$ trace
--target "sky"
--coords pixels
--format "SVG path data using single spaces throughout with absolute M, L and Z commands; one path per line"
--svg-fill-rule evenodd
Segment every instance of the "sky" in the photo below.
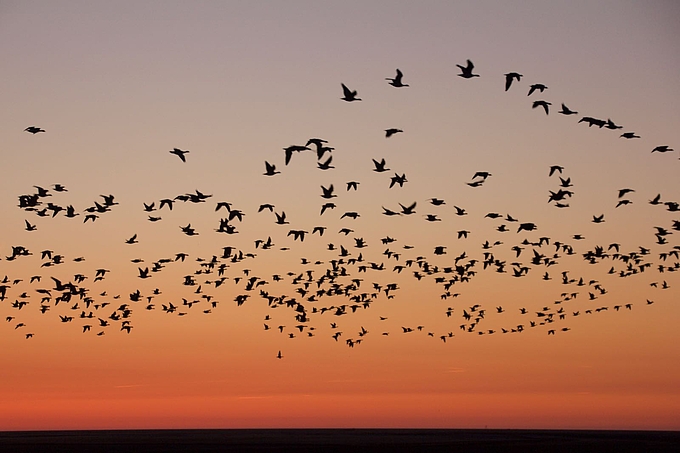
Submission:
M 0 163 L 0 280 L 6 275 L 6 297 L 0 304 L 0 430 L 163 428 L 253 428 L 338 427 L 680 429 L 680 393 L 678 220 L 672 204 L 679 199 L 680 4 L 670 1 L 474 1 L 299 1 L 284 2 L 76 1 L 0 1 Z M 334 169 L 319 170 L 314 150 L 295 152 L 286 166 L 284 147 L 306 144 L 309 137 L 327 140 Z M 19 208 L 19 196 L 37 194 L 37 186 L 49 190 L 34 211 Z M 212 196 L 197 203 L 176 201 L 171 212 L 159 200 L 198 192 Z M 86 208 L 104 203 L 103 195 L 114 195 L 116 204 L 85 223 Z M 216 232 L 228 212 L 218 201 L 245 215 L 229 221 L 236 234 Z M 51 277 L 85 291 L 65 302 Z M 74 208 L 75 218 L 36 214 L 49 205 Z M 621 130 L 587 126 L 582 117 L 610 120 Z M 548 198 L 560 189 L 573 192 L 562 209 Z M 145 280 L 139 274 L 163 258 L 171 260 Z M 415 214 L 386 216 L 383 209 L 397 211 L 416 202 Z M 362 101 L 344 102 L 342 84 L 357 92 Z M 469 58 L 478 77 L 458 77 Z M 308 297 L 335 284 L 343 294 Z M 583 256 L 600 245 L 605 253 L 589 263 Z M 504 73 L 523 74 L 506 92 Z M 466 279 L 443 287 L 462 265 Z M 376 173 L 372 160 L 384 159 L 389 172 Z M 406 87 L 389 86 L 399 67 Z M 63 264 L 40 255 L 44 249 L 63 257 Z M 348 274 L 329 278 L 333 261 Z M 389 188 L 393 175 L 406 175 L 406 183 Z M 244 259 L 221 258 L 225 246 Z M 216 285 L 219 264 L 225 264 L 224 283 Z M 295 240 L 290 230 L 308 231 L 304 241 Z M 264 176 L 266 160 L 281 174 Z M 516 232 L 522 222 L 536 225 L 537 230 Z M 189 150 L 184 163 L 169 150 Z M 277 226 L 275 213 L 285 212 L 287 224 Z M 270 238 L 273 245 L 264 250 L 254 242 Z M 320 198 L 331 183 L 336 198 Z M 20 245 L 31 255 L 11 258 Z M 558 114 L 562 103 L 579 114 Z M 549 115 L 533 101 L 549 101 Z M 198 234 L 189 237 L 180 228 L 190 225 Z M 31 125 L 46 130 L 35 135 L 24 130 Z M 527 95 L 533 83 L 548 87 Z M 348 181 L 358 181 L 357 191 L 345 189 Z M 103 279 L 95 281 L 97 269 L 108 270 Z M 622 139 L 623 132 L 633 132 L 641 138 Z M 389 127 L 404 130 L 386 139 Z M 651 152 L 664 144 L 676 151 Z M 327 201 L 337 206 L 319 215 Z M 129 299 L 139 289 L 141 301 Z

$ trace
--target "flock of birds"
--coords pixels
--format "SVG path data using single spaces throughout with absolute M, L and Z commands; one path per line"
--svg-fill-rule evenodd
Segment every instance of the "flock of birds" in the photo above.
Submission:
M 436 285 L 443 304 L 442 316 L 451 319 L 450 327 L 441 332 L 419 324 L 401 326 L 398 334 L 425 334 L 447 344 L 457 333 L 481 335 L 518 334 L 530 329 L 544 329 L 548 336 L 570 331 L 573 318 L 609 311 L 624 311 L 654 303 L 651 297 L 643 301 L 602 304 L 599 300 L 608 294 L 605 283 L 564 269 L 563 261 L 582 258 L 587 264 L 606 266 L 610 278 L 642 278 L 652 291 L 670 289 L 667 274 L 680 270 L 680 245 L 669 244 L 669 236 L 680 229 L 680 220 L 669 219 L 668 224 L 651 228 L 649 237 L 654 243 L 625 250 L 618 242 L 581 248 L 582 234 L 560 239 L 538 233 L 539 225 L 493 211 L 482 216 L 493 224 L 494 234 L 507 232 L 508 244 L 499 240 L 486 240 L 469 252 L 449 254 L 450 245 L 439 245 L 426 252 L 388 235 L 371 244 L 349 226 L 334 232 L 327 224 L 328 215 L 351 220 L 361 217 L 358 211 L 330 214 L 337 206 L 334 200 L 341 197 L 332 183 L 320 187 L 319 225 L 305 227 L 293 226 L 284 210 L 269 203 L 260 204 L 256 214 L 247 213 L 226 201 L 213 202 L 214 212 L 220 214 L 214 232 L 234 237 L 245 215 L 270 216 L 276 225 L 291 225 L 283 235 L 258 239 L 252 244 L 222 247 L 206 258 L 179 251 L 153 261 L 132 257 L 137 278 L 147 280 L 171 266 L 191 266 L 178 284 L 192 295 L 180 298 L 178 289 L 142 291 L 138 289 L 112 294 L 102 288 L 110 270 L 100 266 L 91 274 L 77 273 L 67 280 L 53 272 L 68 261 L 83 262 L 86 257 L 71 257 L 50 249 L 34 251 L 21 245 L 13 245 L 3 260 L 7 274 L 0 282 L 0 308 L 10 311 L 5 319 L 10 328 L 32 339 L 35 334 L 22 316 L 26 310 L 35 309 L 59 322 L 78 324 L 82 332 L 101 336 L 112 330 L 132 333 L 134 311 L 155 309 L 167 315 L 184 316 L 196 311 L 206 315 L 215 312 L 226 297 L 238 306 L 260 300 L 265 310 L 262 329 L 288 338 L 313 337 L 320 334 L 353 348 L 375 333 L 363 326 L 353 332 L 342 328 L 346 316 L 381 305 L 379 301 L 393 299 L 407 278 Z M 493 272 L 521 279 L 537 273 L 541 280 L 560 285 L 559 296 L 539 307 L 504 307 L 495 303 L 460 304 L 452 302 L 464 293 L 465 285 L 482 272 Z M 28 215 L 49 219 L 59 215 L 88 222 L 100 221 L 118 206 L 114 195 L 104 195 L 83 210 L 56 200 L 67 195 L 68 189 L 59 183 L 48 187 L 34 186 L 35 192 L 18 196 L 18 207 Z M 298 267 L 278 274 L 260 275 L 253 268 L 258 257 L 273 249 L 287 250 L 315 235 L 326 242 L 315 259 L 300 258 Z M 156 223 L 183 203 L 208 204 L 213 195 L 197 190 L 142 204 L 149 222 Z M 310 138 L 306 143 L 283 148 L 283 166 L 292 165 L 294 156 L 305 151 L 316 154 L 318 170 L 333 170 L 333 147 L 323 138 Z M 563 166 L 554 165 L 546 170 L 550 179 L 559 182 L 554 190 L 549 190 L 547 202 L 558 208 L 568 208 L 574 187 Z M 415 201 L 396 206 L 380 206 L 385 217 L 415 216 L 421 206 Z M 35 274 L 27 277 L 10 277 L 13 260 L 40 259 Z M 613 121 L 584 116 L 577 122 L 615 131 L 623 128 Z M 647 202 L 670 213 L 680 212 L 680 203 L 663 199 L 659 193 Z M 494 175 L 478 170 L 466 184 L 474 189 L 482 186 Z M 632 204 L 633 188 L 619 189 L 616 208 Z M 516 72 L 505 73 L 505 91 L 512 89 L 525 77 Z M 462 79 L 475 79 L 474 64 L 468 59 L 465 65 L 457 65 Z M 397 68 L 395 77 L 386 79 L 393 88 L 407 88 L 403 73 Z M 390 177 L 389 188 L 400 188 L 409 182 L 404 172 Z M 133 255 L 140 238 L 136 234 L 119 240 Z M 264 161 L 264 177 L 274 177 L 282 173 L 275 163 Z M 344 102 L 362 101 L 357 92 L 342 84 Z M 385 159 L 372 159 L 375 174 L 391 172 Z M 436 197 L 426 200 L 431 210 L 447 209 L 445 199 Z M 545 93 L 548 87 L 540 82 L 529 86 L 528 97 Z M 530 105 L 549 114 L 552 103 L 538 98 Z M 525 322 L 505 324 L 503 316 L 510 311 L 522 316 Z M 169 152 L 187 164 L 190 151 L 175 148 Z M 203 234 L 189 224 L 178 228 L 186 237 Z M 462 229 L 452 235 L 455 240 L 467 241 L 471 231 Z M 34 220 L 25 219 L 25 231 L 34 233 L 40 225 Z M 360 190 L 360 181 L 346 181 L 345 192 Z M 421 214 L 427 222 L 442 222 L 441 214 Z M 559 113 L 566 116 L 579 115 L 562 102 Z M 399 128 L 385 129 L 386 139 L 405 132 Z M 652 148 L 652 153 L 673 152 L 667 144 Z M 634 131 L 622 132 L 621 139 L 641 139 Z M 468 216 L 466 209 L 453 204 L 455 216 Z M 24 130 L 31 134 L 46 133 L 41 127 L 31 126 Z M 605 223 L 604 214 L 593 215 L 592 223 Z M 375 322 L 387 321 L 386 315 L 375 315 Z M 584 303 L 571 309 L 577 299 Z M 285 241 L 285 246 L 276 246 L 274 242 Z M 280 349 L 275 357 L 284 358 Z

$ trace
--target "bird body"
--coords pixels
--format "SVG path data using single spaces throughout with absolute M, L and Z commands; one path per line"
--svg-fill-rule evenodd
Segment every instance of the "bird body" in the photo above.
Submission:
M 455 65 L 461 70 L 461 73 L 457 76 L 467 79 L 475 77 L 480 77 L 480 75 L 478 74 L 473 74 L 474 65 L 472 61 L 468 59 L 466 63 L 466 67 L 458 64 Z
M 266 176 L 273 176 L 277 174 L 279 174 L 282 172 L 276 171 L 276 166 L 266 161 L 265 162 L 265 166 L 266 170 L 264 174 Z
M 407 84 L 403 84 L 402 80 L 403 76 L 403 73 L 397 67 L 396 71 L 396 75 L 395 78 L 386 78 L 386 80 L 390 81 L 389 84 L 393 86 L 398 88 L 402 87 L 406 87 L 410 86 Z
M 508 91 L 511 86 L 513 82 L 515 79 L 518 83 L 523 75 L 516 72 L 505 73 L 505 91 Z
M 363 99 L 357 97 L 357 93 L 358 94 L 356 90 L 352 91 L 348 87 L 343 83 L 342 82 L 343 96 L 341 99 L 347 102 L 360 101 Z
M 543 84 L 538 83 L 536 84 L 532 84 L 530 87 L 530 89 L 527 96 L 531 96 L 536 90 L 540 91 L 542 93 L 545 89 L 549 88 Z
M 183 150 L 176 148 L 172 148 L 174 149 L 168 152 L 175 155 L 177 155 L 180 159 L 181 161 L 186 163 L 186 159 L 185 154 L 187 154 L 190 152 L 187 150 Z
M 543 107 L 544 110 L 547 116 L 549 113 L 549 105 L 551 105 L 551 103 L 544 100 L 538 100 L 533 102 L 532 107 L 532 108 Z
M 563 103 L 561 105 L 561 109 L 558 113 L 565 115 L 574 115 L 579 113 L 570 109 Z

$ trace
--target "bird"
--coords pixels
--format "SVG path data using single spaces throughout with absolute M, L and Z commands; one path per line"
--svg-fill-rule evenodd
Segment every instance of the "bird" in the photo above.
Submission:
M 518 83 L 520 80 L 522 76 L 523 78 L 523 75 L 516 72 L 505 73 L 505 91 L 508 91 L 512 84 L 515 79 Z
M 621 198 L 626 195 L 626 194 L 635 192 L 635 190 L 634 189 L 626 188 L 622 188 L 624 189 L 619 189 L 618 194 L 618 198 Z
M 323 215 L 326 210 L 329 209 L 333 209 L 337 206 L 333 203 L 324 203 L 326 204 L 322 205 L 320 215 Z
M 403 130 L 395 128 L 385 129 L 386 137 L 387 138 L 388 138 L 397 133 L 402 133 L 403 131 Z
M 383 210 L 383 214 L 389 216 L 401 215 L 401 213 L 388 209 L 383 206 L 382 208 Z
M 533 223 L 521 223 L 518 228 L 517 232 L 519 233 L 521 231 L 533 231 L 537 229 L 537 226 Z
M 600 128 L 605 127 L 603 126 L 607 123 L 603 120 L 585 116 L 581 118 L 578 122 L 579 123 L 584 122 L 588 123 L 588 126 L 591 127 L 594 125 L 598 126 Z
M 392 178 L 391 176 L 391 181 L 389 187 L 390 188 L 391 188 L 396 184 L 400 185 L 398 186 L 402 188 L 404 183 L 408 182 L 405 174 L 400 175 L 396 173 L 395 174 Z
M 623 127 L 619 125 L 617 125 L 610 119 L 608 119 L 605 126 L 608 129 L 614 130 L 618 129 L 622 129 Z
M 559 177 L 560 181 L 560 187 L 566 188 L 573 187 L 573 185 L 571 182 L 571 178 L 569 177 L 565 178 Z
M 293 236 L 293 240 L 297 240 L 299 239 L 303 243 L 305 235 L 309 232 L 302 230 L 290 230 L 287 236 Z
M 281 215 L 275 212 L 276 220 L 276 224 L 283 225 L 288 224 L 290 223 L 285 220 L 286 219 L 286 215 L 285 212 L 282 211 Z
M 47 190 L 39 186 L 32 186 L 38 190 L 37 196 L 40 198 L 51 196 Z
M 456 210 L 456 215 L 461 216 L 467 215 L 468 214 L 465 209 L 459 207 L 454 205 L 454 209 Z
M 541 92 L 542 93 L 545 89 L 549 88 L 543 84 L 537 83 L 538 84 L 534 84 L 530 85 L 530 89 L 527 96 L 529 96 L 535 92 L 537 90 Z
M 558 165 L 554 165 L 550 167 L 549 176 L 549 177 L 553 175 L 556 172 L 560 172 L 558 173 L 562 174 L 564 167 Z
M 349 102 L 357 101 L 361 101 L 362 99 L 357 97 L 357 93 L 358 94 L 356 90 L 353 91 L 348 88 L 344 83 L 342 83 L 343 95 L 342 100 Z
M 295 152 L 299 152 L 307 150 L 312 150 L 306 146 L 296 145 L 291 145 L 291 146 L 284 148 L 283 147 L 285 154 L 285 165 L 288 165 L 292 157 L 294 151 Z
M 657 152 L 663 153 L 668 152 L 675 151 L 667 145 L 656 146 L 652 151 L 652 153 Z
M 322 170 L 325 170 L 334 169 L 335 167 L 331 165 L 332 160 L 332 156 L 328 156 L 330 157 L 324 162 L 319 162 L 317 163 L 317 167 Z
M 333 194 L 334 191 L 334 187 L 332 183 L 328 188 L 321 186 L 322 192 L 321 198 L 328 199 L 333 198 L 338 196 Z
M 318 147 L 323 147 L 328 141 L 323 139 L 317 138 L 310 138 L 305 145 L 306 146 L 308 147 L 311 144 L 313 144 Z
M 45 132 L 45 130 L 39 127 L 35 126 L 30 126 L 26 128 L 25 127 L 24 131 L 28 132 L 34 135 L 41 132 Z
M 402 214 L 406 215 L 410 215 L 415 213 L 415 208 L 417 204 L 417 202 L 413 202 L 410 206 L 405 206 L 400 203 L 399 204 L 402 209 Z
M 640 136 L 635 134 L 634 132 L 626 132 L 620 135 L 621 138 L 631 139 L 640 138 Z
M 282 172 L 276 171 L 276 166 L 273 164 L 268 163 L 270 162 L 265 161 L 266 172 L 263 174 L 266 176 L 273 176 L 277 174 L 279 174 Z
M 570 109 L 563 103 L 561 105 L 561 109 L 558 113 L 565 115 L 574 115 L 579 113 Z
M 185 154 L 187 154 L 190 152 L 187 150 L 183 150 L 176 148 L 172 148 L 174 149 L 168 152 L 170 153 L 178 156 L 182 162 L 186 162 L 186 159 Z
M 549 113 L 549 106 L 552 103 L 542 100 L 533 101 L 532 108 L 543 107 L 547 116 Z
M 135 234 L 124 242 L 127 244 L 134 244 L 138 243 L 137 238 L 137 234 Z
M 468 79 L 475 77 L 480 77 L 479 74 L 473 74 L 474 65 L 472 61 L 468 59 L 466 63 L 466 67 L 458 64 L 455 65 L 461 70 L 461 73 L 457 76 Z
M 386 164 L 386 162 L 384 158 L 379 162 L 374 159 L 372 159 L 375 169 L 374 167 L 373 171 L 378 172 L 383 172 L 391 170 L 389 168 L 385 168 Z
M 399 88 L 400 87 L 407 87 L 410 85 L 402 83 L 403 74 L 401 70 L 397 68 L 396 71 L 396 76 L 393 78 L 386 78 L 386 80 L 390 80 L 389 85 Z
M 485 180 L 492 175 L 491 173 L 484 171 L 476 171 L 472 178 L 473 180 L 479 177 Z

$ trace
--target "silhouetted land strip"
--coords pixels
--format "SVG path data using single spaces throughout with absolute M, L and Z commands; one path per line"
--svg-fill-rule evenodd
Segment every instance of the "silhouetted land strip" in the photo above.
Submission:
M 417 451 L 440 452 L 489 452 L 493 451 L 514 452 L 539 451 L 564 452 L 677 452 L 680 445 L 680 432 L 664 431 L 503 430 L 350 429 L 255 429 L 251 430 L 133 430 L 0 432 L 0 452 L 123 452 L 133 451 L 154 452 L 187 451 L 196 452 L 240 451 L 251 452 L 317 451 L 332 452 L 357 451 L 373 451 L 406 452 Z

